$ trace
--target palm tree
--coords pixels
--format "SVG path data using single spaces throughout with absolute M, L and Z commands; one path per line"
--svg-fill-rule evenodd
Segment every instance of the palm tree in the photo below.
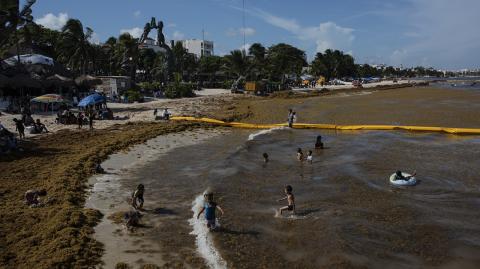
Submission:
M 16 45 L 18 61 L 20 62 L 19 51 L 19 39 L 17 35 L 17 29 L 25 24 L 32 23 L 33 21 L 31 6 L 35 3 L 35 0 L 27 0 L 25 6 L 19 11 L 18 1 L 1 1 L 0 4 L 0 56 L 2 56 L 1 54 L 5 48 L 4 47 L 8 50 L 9 45 L 12 44 L 12 34 Z
M 117 43 L 117 39 L 114 37 L 109 37 L 103 46 L 103 48 L 108 58 L 108 74 L 111 75 L 117 70 L 117 63 L 118 63 L 115 58 L 115 52 Z
M 137 39 L 133 38 L 129 33 L 125 33 L 120 35 L 118 39 L 117 45 L 116 56 L 120 63 L 122 70 L 124 70 L 124 74 L 131 76 L 132 80 L 135 81 L 135 74 L 139 52 L 138 48 Z
M 266 48 L 262 45 L 259 43 L 255 43 L 251 45 L 249 49 L 249 54 L 253 56 L 255 61 L 258 63 L 260 63 L 264 61 L 266 52 Z
M 61 38 L 61 42 L 59 46 L 60 53 L 59 58 L 64 62 L 71 68 L 76 71 L 86 74 L 89 63 L 93 58 L 93 51 L 92 46 L 89 41 L 94 31 L 91 28 L 87 27 L 85 33 L 82 24 L 78 19 L 69 19 L 65 25 L 62 29 Z
M 233 50 L 235 51 L 231 51 L 230 55 L 225 56 L 227 57 L 229 69 L 238 76 L 243 76 L 245 75 L 247 70 L 248 64 L 247 60 L 243 52 L 239 50 Z

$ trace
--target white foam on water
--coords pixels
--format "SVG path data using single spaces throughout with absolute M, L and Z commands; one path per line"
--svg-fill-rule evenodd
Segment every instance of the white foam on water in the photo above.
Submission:
M 207 264 L 210 268 L 217 269 L 227 269 L 227 264 L 213 244 L 212 236 L 205 222 L 202 218 L 197 219 L 197 215 L 200 209 L 203 207 L 204 201 L 203 195 L 199 195 L 192 203 L 192 207 L 193 215 L 191 219 L 189 219 L 189 224 L 192 226 L 193 230 L 190 234 L 196 235 L 196 241 L 197 249 L 200 254 L 205 260 Z
M 259 131 L 255 133 L 250 134 L 248 138 L 248 141 L 252 141 L 253 140 L 257 137 L 263 135 L 272 133 L 279 130 L 283 130 L 288 129 L 288 127 L 282 126 L 280 127 L 276 127 L 269 129 Z

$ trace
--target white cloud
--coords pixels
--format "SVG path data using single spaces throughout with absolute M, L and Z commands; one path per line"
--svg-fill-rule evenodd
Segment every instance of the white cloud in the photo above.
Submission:
M 300 25 L 296 20 L 290 19 L 282 18 L 261 10 L 257 9 L 249 12 L 257 16 L 272 25 L 283 29 L 294 34 L 297 39 L 305 41 L 315 42 L 317 52 L 322 52 L 327 49 L 338 49 L 346 51 L 350 50 L 352 43 L 355 38 L 353 34 L 354 30 L 350 28 L 342 27 L 333 22 L 327 22 L 321 23 L 317 26 L 311 26 L 305 27 Z
M 402 65 L 404 61 L 408 54 L 406 49 L 398 49 L 396 51 L 395 49 L 390 57 L 390 63 L 396 66 Z
M 140 18 L 141 12 L 140 10 L 137 10 L 133 13 L 134 17 L 138 18 L 139 16 Z
M 140 38 L 143 33 L 143 29 L 138 27 L 133 27 L 135 28 L 127 29 L 122 29 L 120 30 L 120 34 L 127 33 L 129 33 L 132 37 L 136 38 Z
M 173 35 L 173 39 L 176 40 L 183 40 L 185 37 L 185 35 L 179 31 L 174 31 Z
M 61 28 L 65 25 L 69 18 L 67 13 L 59 13 L 57 17 L 53 13 L 49 13 L 34 21 L 36 23 L 50 29 L 55 30 L 61 30 Z
M 91 43 L 99 45 L 97 44 L 100 44 L 100 36 L 95 32 L 93 32 L 89 40 Z
M 397 10 L 395 15 L 399 21 L 405 21 L 411 30 L 402 34 L 406 37 L 409 38 L 399 51 L 406 51 L 400 63 L 412 66 L 419 65 L 430 65 L 440 68 L 454 68 L 477 67 L 480 60 L 480 32 L 476 26 L 480 25 L 480 16 L 478 16 L 478 10 L 480 10 L 480 1 L 476 0 L 464 0 L 460 1 L 438 0 L 433 1 L 423 0 L 408 0 L 409 4 L 402 10 Z M 391 60 L 399 60 L 397 52 L 392 54 Z
M 245 35 L 246 36 L 251 36 L 255 34 L 256 32 L 257 31 L 253 28 L 247 27 L 244 28 L 242 27 L 237 29 L 231 28 L 229 28 L 226 33 L 227 36 L 243 36 L 244 33 Z
M 238 49 L 242 51 L 245 50 L 245 51 L 248 55 L 248 52 L 252 44 L 246 43 L 246 44 L 241 46 L 241 47 Z

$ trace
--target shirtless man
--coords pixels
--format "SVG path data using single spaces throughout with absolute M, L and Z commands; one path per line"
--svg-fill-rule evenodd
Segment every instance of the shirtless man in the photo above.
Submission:
M 295 214 L 295 200 L 294 196 L 292 192 L 293 188 L 289 185 L 287 185 L 284 190 L 286 195 L 285 197 L 277 200 L 279 202 L 287 199 L 288 205 L 280 208 L 279 210 L 279 214 L 282 215 L 283 211 L 287 210 L 288 211 L 292 211 L 293 214 Z

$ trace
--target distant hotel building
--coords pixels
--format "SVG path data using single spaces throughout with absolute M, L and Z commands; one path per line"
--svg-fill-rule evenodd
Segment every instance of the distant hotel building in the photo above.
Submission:
M 200 40 L 194 39 L 187 39 L 189 40 L 185 40 L 177 41 L 182 43 L 183 47 L 190 53 L 194 54 L 198 58 L 202 57 L 203 56 L 210 56 L 214 55 L 214 46 L 213 41 Z

